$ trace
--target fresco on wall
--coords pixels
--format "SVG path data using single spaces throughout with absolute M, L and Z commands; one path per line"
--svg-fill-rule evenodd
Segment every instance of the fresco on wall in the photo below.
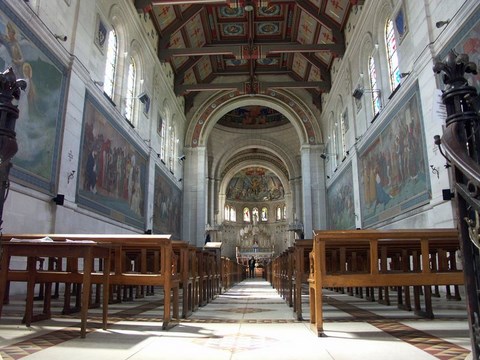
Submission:
M 264 168 L 260 167 L 251 167 L 243 170 L 237 173 L 229 182 L 226 192 L 226 199 L 232 201 L 249 201 L 253 202 L 258 201 L 267 201 L 280 200 L 284 199 L 284 188 L 279 178 L 275 174 Z
M 162 173 L 158 167 L 156 167 L 155 174 L 154 206 L 153 213 L 153 229 L 155 234 L 172 234 L 172 239 L 180 239 L 181 210 L 182 202 L 181 191 L 169 180 Z
M 355 228 L 355 215 L 353 191 L 353 177 L 351 163 L 335 180 L 330 186 L 327 191 L 327 199 L 328 211 L 327 215 L 328 229 L 333 230 L 347 230 Z
M 418 83 L 399 103 L 403 105 L 393 109 L 389 116 L 378 130 L 376 136 L 360 152 L 359 166 L 361 205 L 362 209 L 363 227 L 368 227 L 374 224 L 394 217 L 428 202 L 431 198 L 431 192 L 426 160 L 426 147 L 424 139 L 423 123 L 420 110 Z
M 15 128 L 18 147 L 18 151 L 13 160 L 12 176 L 29 184 L 52 193 L 55 188 L 58 160 L 58 149 L 60 140 L 64 108 L 66 69 L 27 27 L 15 16 L 4 2 L 0 0 L 0 65 L 0 71 L 4 72 L 7 68 L 12 67 L 17 79 L 24 79 L 27 84 L 26 90 L 22 92 L 18 103 L 19 115 Z
M 469 60 L 477 64 L 477 70 L 480 69 L 480 12 L 477 11 L 462 27 L 458 33 L 454 36 L 450 42 L 439 55 L 439 59 L 444 59 L 449 51 L 453 49 L 459 54 L 465 53 L 469 56 Z M 478 92 L 480 92 L 480 72 L 476 75 L 466 74 L 466 77 L 469 81 L 471 85 L 476 87 Z
M 85 101 L 83 122 L 81 152 L 78 172 L 79 176 L 77 191 L 77 202 L 81 205 L 118 221 L 140 228 L 145 229 L 144 213 L 145 209 L 146 165 L 146 155 L 139 150 L 125 132 L 109 117 L 103 112 L 101 107 L 87 91 Z
M 246 106 L 244 107 L 237 108 L 224 115 L 218 122 L 218 124 L 229 127 L 238 128 L 247 128 L 251 129 L 268 128 L 287 124 L 289 121 L 284 115 L 273 109 L 261 106 Z

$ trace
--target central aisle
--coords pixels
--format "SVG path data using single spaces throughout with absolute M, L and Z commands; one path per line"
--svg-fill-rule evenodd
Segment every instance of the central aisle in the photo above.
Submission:
M 309 321 L 297 321 L 291 309 L 266 280 L 257 278 L 244 280 L 199 309 L 190 317 L 168 331 L 161 331 L 161 316 L 163 309 L 161 298 L 157 295 L 111 305 L 108 330 L 100 330 L 101 309 L 91 309 L 90 326 L 85 340 L 79 337 L 78 325 L 79 321 L 78 315 L 61 315 L 61 300 L 52 311 L 52 319 L 35 323 L 28 329 L 21 323 L 24 307 L 24 299 L 12 300 L 9 305 L 4 306 L 4 315 L 0 321 L 0 354 L 4 360 L 19 359 L 79 360 L 84 359 L 119 360 L 248 360 L 347 360 L 356 359 L 381 360 L 465 359 L 469 352 L 469 334 L 464 301 L 446 301 L 444 297 L 434 299 L 435 320 L 421 319 L 411 312 L 396 309 L 395 305 L 387 306 L 343 294 L 325 291 L 324 308 L 326 337 L 317 338 L 309 328 Z M 304 294 L 304 317 L 308 318 L 308 302 Z

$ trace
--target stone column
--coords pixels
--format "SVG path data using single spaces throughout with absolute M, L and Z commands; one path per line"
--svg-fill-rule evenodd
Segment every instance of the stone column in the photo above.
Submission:
M 323 150 L 321 146 L 317 145 L 303 145 L 301 149 L 302 171 L 303 212 L 304 237 L 308 239 L 313 237 L 313 230 L 326 229 L 326 197 L 324 169 L 322 160 L 320 156 Z
M 182 230 L 182 239 L 197 246 L 203 246 L 205 238 L 205 226 L 207 222 L 207 168 L 206 147 L 186 148 L 186 154 L 184 173 L 183 211 Z

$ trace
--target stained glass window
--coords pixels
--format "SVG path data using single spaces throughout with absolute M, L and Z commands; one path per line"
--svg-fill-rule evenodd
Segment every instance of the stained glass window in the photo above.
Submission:
M 235 222 L 236 220 L 236 211 L 234 207 L 232 205 L 230 208 L 230 221 Z
M 245 222 L 249 222 L 251 221 L 250 212 L 249 208 L 247 207 L 246 206 L 243 210 L 243 221 Z
M 268 211 L 267 207 L 263 207 L 261 213 L 261 221 L 267 221 L 268 219 Z
M 134 59 L 131 56 L 128 69 L 127 90 L 126 101 L 125 112 L 125 116 L 129 121 L 133 122 L 133 118 L 135 105 L 136 90 L 135 92 L 137 71 Z
M 276 220 L 281 220 L 282 216 L 282 211 L 280 206 L 279 205 L 276 209 Z
M 375 62 L 373 56 L 370 56 L 368 60 L 368 69 L 369 75 L 370 87 L 372 90 L 372 106 L 374 115 L 378 114 L 381 109 L 381 105 L 380 92 L 378 89 L 377 84 L 377 75 L 376 71 Z
M 166 148 L 166 123 L 165 119 L 163 119 L 161 115 L 159 115 L 160 137 L 161 144 L 160 145 L 160 159 L 164 162 L 165 162 Z
M 400 72 L 398 63 L 397 44 L 394 31 L 393 21 L 390 19 L 388 19 L 386 24 L 385 33 L 386 44 L 388 65 L 389 72 L 389 76 L 391 91 L 395 90 L 400 83 Z
M 118 52 L 118 45 L 116 33 L 114 29 L 109 31 L 108 39 L 108 43 L 106 65 L 105 72 L 103 89 L 107 96 L 113 99 L 114 94 L 115 80 Z

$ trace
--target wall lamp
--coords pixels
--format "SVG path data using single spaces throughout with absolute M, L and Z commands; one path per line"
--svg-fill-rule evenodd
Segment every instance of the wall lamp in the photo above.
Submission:
M 67 36 L 65 35 L 54 34 L 54 36 L 55 38 L 64 42 L 67 41 Z
M 378 92 L 380 95 L 380 90 L 378 89 L 366 89 L 360 86 L 359 86 L 353 91 L 352 95 L 355 99 L 360 100 L 365 92 L 370 93 Z
M 178 157 L 179 162 L 180 161 L 184 161 L 186 158 L 186 156 L 184 155 L 180 155 L 182 156 Z
M 103 87 L 104 86 L 104 82 L 100 81 L 94 81 L 94 84 L 98 86 Z
M 64 205 L 64 197 L 66 197 L 62 194 L 57 194 L 53 199 L 52 197 L 52 201 L 57 205 Z
M 412 72 L 403 72 L 405 73 L 400 73 L 400 78 L 402 78 L 402 79 L 409 76 L 411 73 Z
M 323 159 L 325 159 L 330 156 L 336 156 L 336 154 L 332 153 L 323 153 L 319 156 Z
M 440 28 L 444 26 L 449 24 L 451 20 L 449 18 L 448 20 L 442 21 L 440 21 L 436 22 L 436 28 Z

